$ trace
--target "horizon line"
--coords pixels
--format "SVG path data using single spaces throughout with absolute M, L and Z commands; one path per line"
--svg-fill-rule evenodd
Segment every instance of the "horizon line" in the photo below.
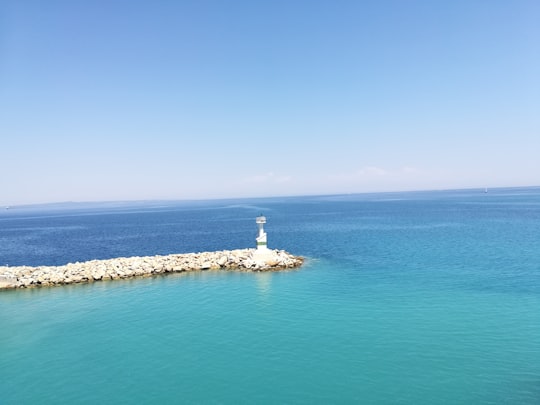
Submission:
M 270 199 L 281 198 L 325 197 L 361 195 L 380 194 L 416 193 L 429 192 L 469 191 L 476 190 L 528 189 L 535 188 L 540 188 L 540 185 L 528 185 L 526 186 L 508 186 L 486 187 L 473 187 L 455 188 L 396 190 L 392 191 L 374 191 L 356 192 L 326 193 L 278 195 L 270 196 L 229 197 L 190 198 L 180 199 L 137 199 L 115 200 L 95 200 L 75 201 L 71 200 L 33 203 L 27 203 L 8 205 L 3 206 L 5 210 L 21 208 L 27 208 L 44 206 L 65 205 L 102 204 L 119 204 L 160 202 L 164 203 L 183 202 L 187 203 L 192 202 L 217 201 L 236 200 Z

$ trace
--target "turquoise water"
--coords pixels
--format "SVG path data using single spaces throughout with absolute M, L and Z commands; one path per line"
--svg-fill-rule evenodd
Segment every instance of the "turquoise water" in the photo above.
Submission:
M 269 245 L 309 257 L 301 270 L 258 274 L 213 271 L 54 288 L 0 292 L 0 391 L 2 404 L 65 403 L 242 403 L 535 404 L 540 403 L 540 188 L 494 190 L 487 194 L 476 191 L 429 192 L 182 203 L 161 203 L 13 209 L 0 215 L 0 262 L 11 264 L 60 264 L 70 261 L 130 255 L 157 254 L 253 246 L 256 230 L 254 218 L 262 212 L 268 217 Z

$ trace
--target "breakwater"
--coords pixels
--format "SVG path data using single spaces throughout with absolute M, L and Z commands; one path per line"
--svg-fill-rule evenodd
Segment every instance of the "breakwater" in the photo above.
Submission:
M 24 288 L 61 285 L 148 276 L 164 274 L 205 270 L 234 270 L 258 272 L 263 271 L 274 271 L 299 267 L 303 264 L 304 259 L 281 250 L 268 250 L 262 251 L 254 249 L 239 249 L 235 250 L 154 256 L 121 258 L 72 263 L 60 266 L 0 266 L 0 289 Z

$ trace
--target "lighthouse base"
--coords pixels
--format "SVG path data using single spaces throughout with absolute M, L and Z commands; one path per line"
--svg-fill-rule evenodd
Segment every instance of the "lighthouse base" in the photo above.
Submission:
M 285 251 L 275 250 L 266 248 L 262 249 L 253 249 L 251 256 L 252 264 L 257 270 L 254 271 L 264 271 L 273 270 L 277 268 L 288 268 L 297 267 L 298 265 L 292 265 L 289 263 L 285 264 L 287 261 L 286 257 L 289 255 Z M 295 258 L 300 265 L 303 261 L 303 258 Z

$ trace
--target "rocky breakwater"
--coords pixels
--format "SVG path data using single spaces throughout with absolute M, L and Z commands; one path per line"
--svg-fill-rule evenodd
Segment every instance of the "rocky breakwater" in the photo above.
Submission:
M 263 253 L 254 249 L 240 249 L 236 250 L 169 255 L 165 256 L 156 256 L 119 258 L 72 263 L 61 266 L 41 266 L 37 267 L 21 266 L 0 266 L 0 289 L 23 288 L 60 285 L 137 277 L 158 275 L 168 273 L 187 272 L 205 270 L 234 270 L 258 272 L 263 271 L 274 271 L 299 267 L 303 262 L 303 258 L 295 256 L 281 250 L 269 250 Z

